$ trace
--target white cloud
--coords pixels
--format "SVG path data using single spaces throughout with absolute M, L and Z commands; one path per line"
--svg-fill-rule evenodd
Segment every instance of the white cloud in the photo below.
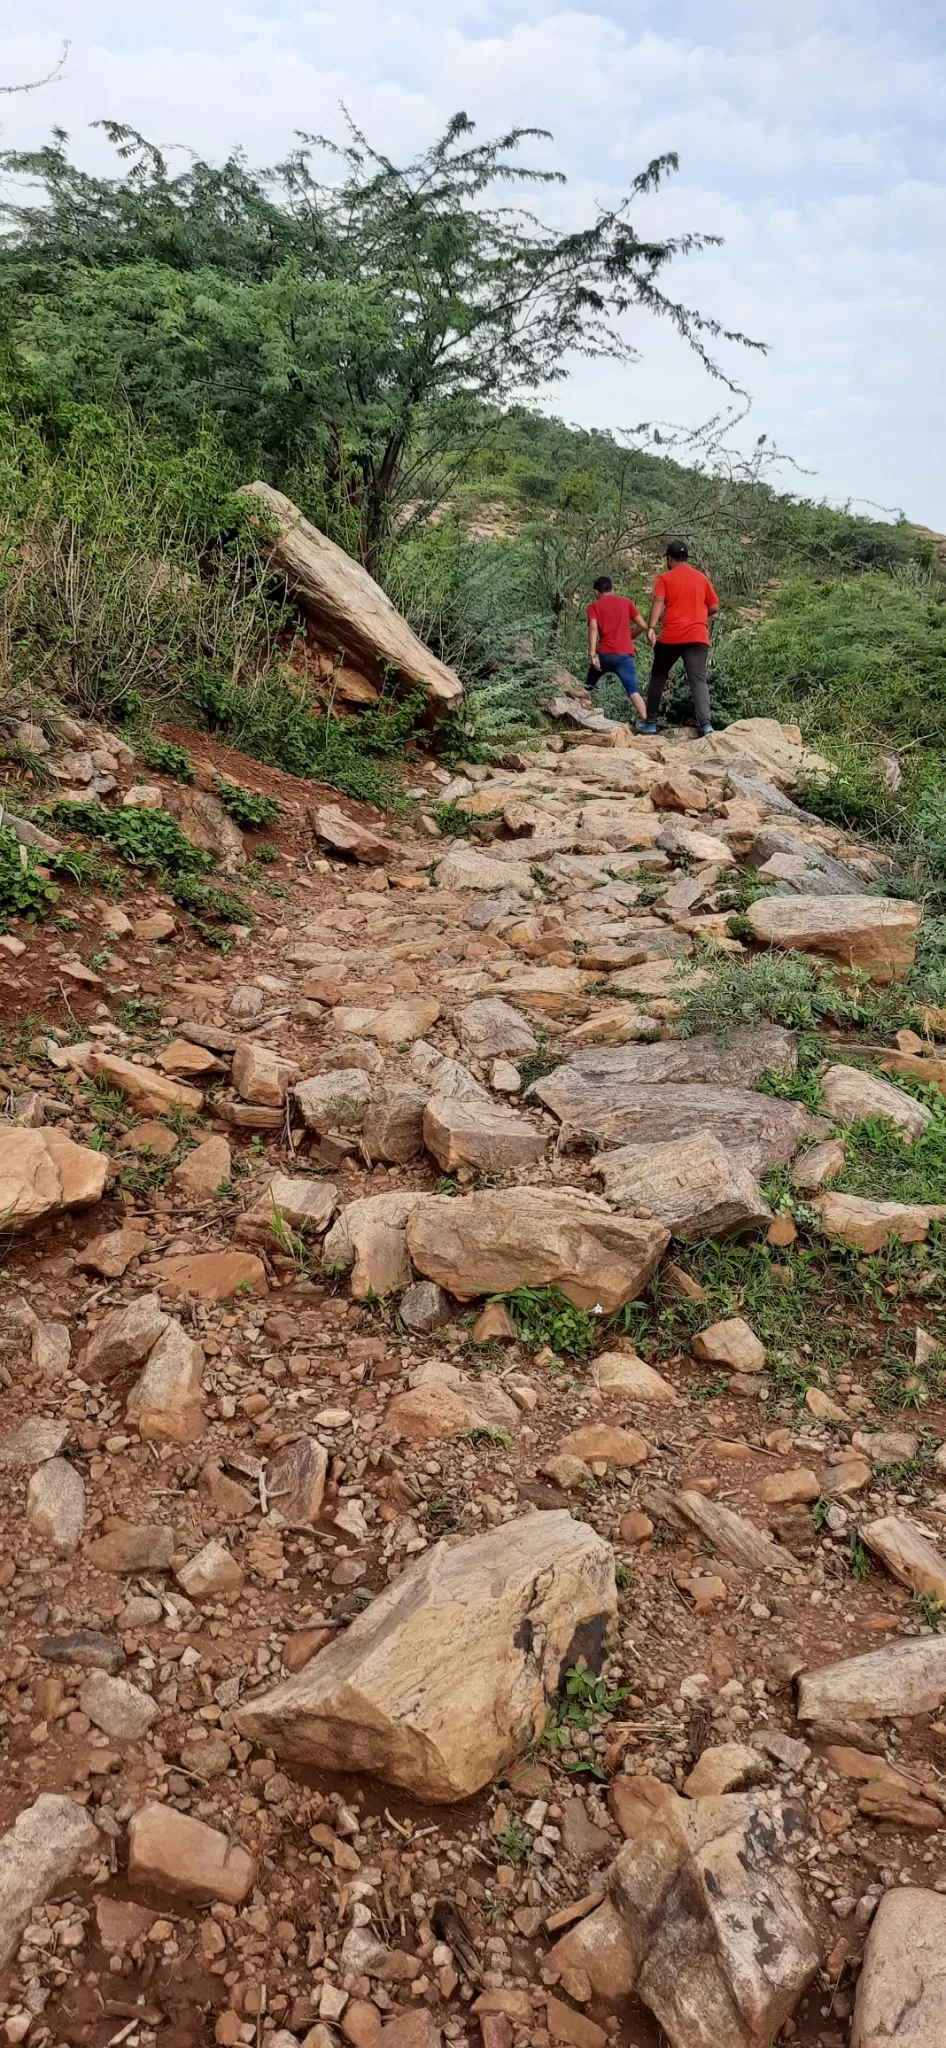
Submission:
M 756 0 L 683 0 L 672 14 L 635 0 L 556 8 L 546 0 L 410 0 L 390 12 L 380 0 L 312 7 L 295 0 L 262 0 L 239 11 L 211 0 L 166 0 L 160 14 L 139 0 L 7 0 L 0 80 L 36 77 L 54 60 L 63 33 L 73 40 L 63 78 L 34 94 L 0 99 L 3 142 L 29 147 L 63 124 L 84 161 L 104 168 L 110 153 L 88 124 L 102 115 L 126 120 L 162 143 L 186 143 L 218 156 L 239 140 L 253 161 L 273 161 L 299 128 L 339 133 L 342 99 L 381 147 L 406 155 L 427 142 L 460 105 L 488 132 L 517 122 L 552 128 L 555 144 L 532 144 L 532 160 L 568 171 L 570 186 L 541 196 L 547 215 L 572 222 L 619 197 L 624 183 L 652 154 L 678 149 L 681 177 L 640 208 L 641 224 L 661 235 L 697 226 L 726 236 L 726 248 L 690 258 L 667 276 L 672 292 L 771 344 L 765 360 L 726 348 L 724 361 L 754 392 L 753 434 L 764 429 L 815 473 L 811 490 L 905 505 L 915 517 L 946 527 L 946 491 L 937 443 L 944 403 L 931 369 L 946 311 L 940 251 L 946 206 L 946 156 L 939 127 L 946 65 L 935 0 L 915 0 L 902 32 L 886 0 L 805 0 L 760 10 Z M 546 401 L 564 417 L 618 428 L 646 416 L 695 421 L 713 411 L 720 395 L 666 327 L 644 316 L 628 323 L 644 359 L 632 370 L 580 362 Z

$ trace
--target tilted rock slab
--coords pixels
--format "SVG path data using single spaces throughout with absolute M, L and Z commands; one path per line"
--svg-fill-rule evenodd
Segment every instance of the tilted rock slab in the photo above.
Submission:
M 396 1394 L 387 1406 L 382 1429 L 415 1441 L 440 1440 L 476 1428 L 516 1430 L 521 1416 L 515 1402 L 496 1383 L 491 1373 L 471 1376 L 444 1360 L 426 1360 L 411 1376 L 409 1390 Z
M 285 581 L 304 611 L 316 621 L 328 643 L 342 645 L 380 684 L 385 666 L 392 666 L 406 680 L 424 685 L 431 700 L 445 708 L 462 700 L 461 682 L 418 638 L 368 572 L 309 522 L 289 498 L 262 481 L 243 486 L 243 494 L 259 502 L 276 533 L 269 543 L 270 565 Z
M 111 1086 L 120 1090 L 135 1109 L 147 1116 L 164 1116 L 176 1109 L 189 1117 L 197 1115 L 203 1105 L 204 1098 L 201 1091 L 150 1068 L 93 1047 L 89 1057 L 87 1070 L 90 1075 L 102 1078 Z
M 518 1187 L 478 1192 L 465 1197 L 421 1197 L 407 1221 L 406 1244 L 415 1269 L 461 1299 L 513 1291 L 520 1286 L 557 1286 L 576 1305 L 612 1312 L 644 1291 L 670 1238 L 664 1225 L 615 1215 L 604 1201 L 574 1189 Z
M 732 1562 L 752 1572 L 795 1569 L 796 1561 L 790 1553 L 745 1517 L 693 1490 L 685 1489 L 673 1497 L 673 1506 L 710 1541 L 717 1550 Z
M 449 1097 L 435 1097 L 428 1099 L 423 1114 L 423 1143 L 445 1173 L 465 1164 L 486 1171 L 504 1171 L 532 1165 L 545 1156 L 547 1136 L 525 1117 L 510 1108 Z
M 757 872 L 775 857 L 781 856 L 803 861 L 808 880 L 802 884 L 802 892 L 817 896 L 864 895 L 864 881 L 862 877 L 820 848 L 791 833 L 766 825 L 755 835 L 746 864 Z
M 5 1232 L 19 1232 L 49 1217 L 99 1201 L 104 1193 L 110 1163 L 106 1155 L 75 1143 L 56 1130 L 8 1127 L 0 1133 L 0 1225 Z
M 603 1181 L 607 1195 L 618 1208 L 634 1213 L 645 1211 L 666 1225 L 672 1236 L 691 1242 L 760 1227 L 771 1220 L 771 1213 L 756 1179 L 746 1168 L 738 1166 L 722 1144 L 710 1132 L 699 1132 L 666 1144 L 626 1146 L 597 1156 L 593 1168 Z
M 940 1636 L 891 1643 L 882 1649 L 802 1673 L 798 1682 L 798 1719 L 809 1721 L 877 1720 L 935 1711 L 946 1699 L 946 1637 Z
M 342 1638 L 321 1652 L 298 1674 L 238 1712 L 240 1733 L 271 1745 L 279 1756 L 333 1770 L 366 1772 L 436 1804 L 461 1800 L 475 1793 L 543 1731 L 548 1703 L 556 1694 L 565 1671 L 582 1654 L 592 1669 L 599 1669 L 605 1639 L 617 1610 L 611 1545 L 564 1511 L 535 1513 L 462 1543 L 432 1545 L 353 1622 Z
M 868 1253 L 877 1251 L 893 1237 L 907 1244 L 926 1240 L 931 1223 L 946 1218 L 946 1205 L 905 1204 L 894 1202 L 879 1202 L 866 1198 L 829 1191 L 812 1204 L 819 1214 L 821 1233 L 833 1240 Z
M 35 1909 L 46 1901 L 53 1889 L 71 1875 L 83 1857 L 93 1854 L 100 1840 L 98 1830 L 85 1810 L 63 1795 L 43 1794 L 19 1813 L 14 1823 L 0 1842 L 0 1969 L 5 1969 L 16 1953 L 24 1929 Z
M 859 1533 L 867 1547 L 886 1567 L 893 1577 L 919 1595 L 930 1595 L 946 1603 L 946 1560 L 933 1543 L 908 1521 L 898 1516 L 886 1516 L 870 1522 L 860 1524 Z
M 578 1122 L 588 1107 L 619 1106 L 631 1088 L 671 1083 L 751 1089 L 767 1070 L 789 1075 L 796 1067 L 796 1035 L 780 1026 L 767 1025 L 644 1045 L 582 1049 L 548 1075 L 533 1084 L 529 1092 L 563 1120 Z
M 888 1890 L 880 1901 L 867 1938 L 855 2004 L 850 2048 L 925 2048 L 941 2048 L 946 2039 L 946 1896 L 925 1888 L 897 1886 Z
M 857 897 L 771 896 L 756 901 L 746 912 L 755 938 L 760 943 L 778 948 L 814 953 L 846 967 L 859 967 L 867 970 L 872 981 L 881 984 L 905 978 L 913 965 L 920 911 L 917 903 L 865 895 Z
M 608 1872 L 610 1900 L 630 1938 L 636 1969 L 636 1993 L 655 2015 L 674 2048 L 768 2048 L 789 2016 L 821 1963 L 820 1943 L 807 1914 L 799 1881 L 785 1860 L 786 1850 L 804 1831 L 801 1812 L 774 1793 L 755 1792 L 689 1800 L 672 1797 L 656 1812 L 649 1828 L 624 1846 Z
M 562 1121 L 588 1135 L 619 1145 L 657 1146 L 708 1132 L 722 1144 L 738 1167 L 755 1175 L 776 1164 L 787 1164 L 806 1139 L 825 1130 L 822 1121 L 811 1117 L 802 1105 L 742 1088 L 669 1083 L 643 1087 L 611 1081 L 600 1088 L 571 1082 L 555 1090 L 552 1100 L 545 1093 L 540 1097 Z
M 921 1137 L 932 1119 L 931 1110 L 891 1083 L 856 1068 L 837 1064 L 828 1069 L 822 1079 L 823 1096 L 829 1112 L 837 1121 L 848 1124 L 871 1117 L 883 1117 L 901 1128 L 909 1141 Z
M 128 1829 L 128 1881 L 202 1901 L 220 1900 L 239 1906 L 256 1881 L 256 1862 L 243 1845 L 197 1819 L 153 1799 L 132 1815 Z
M 366 1299 L 370 1292 L 378 1297 L 409 1285 L 412 1277 L 406 1239 L 406 1227 L 413 1211 L 424 1198 L 419 1192 L 405 1190 L 394 1193 L 360 1198 L 343 1209 L 323 1241 L 323 1260 L 326 1265 L 352 1266 L 352 1294 L 355 1299 Z

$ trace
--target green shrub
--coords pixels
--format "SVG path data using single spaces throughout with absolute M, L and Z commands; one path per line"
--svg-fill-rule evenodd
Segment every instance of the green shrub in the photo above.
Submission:
M 193 784 L 195 777 L 193 760 L 187 749 L 157 738 L 146 738 L 137 741 L 137 747 L 147 767 L 154 772 L 166 774 L 185 784 Z
M 60 889 L 41 870 L 42 860 L 37 848 L 22 846 L 10 830 L 0 829 L 0 929 L 6 930 L 9 918 L 15 916 L 26 916 L 41 920 L 48 917 L 53 906 L 59 901 Z
M 217 794 L 225 809 L 238 825 L 246 829 L 261 828 L 276 819 L 281 814 L 281 808 L 277 800 L 269 795 L 246 790 L 220 777 L 217 786 Z

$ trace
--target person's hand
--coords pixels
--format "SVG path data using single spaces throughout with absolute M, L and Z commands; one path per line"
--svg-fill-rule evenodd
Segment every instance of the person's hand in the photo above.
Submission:
M 590 657 L 590 664 L 596 671 L 600 673 L 601 667 L 600 657 L 596 654 Z
M 652 649 L 656 643 L 656 632 L 654 628 L 648 628 L 647 634 L 648 643 Z

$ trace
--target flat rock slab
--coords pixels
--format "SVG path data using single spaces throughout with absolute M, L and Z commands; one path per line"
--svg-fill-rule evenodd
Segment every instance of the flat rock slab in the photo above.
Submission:
M 654 1402 L 668 1405 L 676 1403 L 678 1397 L 672 1385 L 653 1368 L 632 1353 L 617 1351 L 602 1353 L 594 1358 L 592 1369 L 595 1382 L 601 1394 L 622 1396 L 632 1401 Z
M 730 1034 L 700 1034 L 688 1039 L 660 1042 L 644 1045 L 581 1049 L 548 1075 L 533 1084 L 530 1091 L 563 1120 L 580 1123 L 583 1111 L 621 1105 L 629 1088 L 669 1083 L 752 1088 L 766 1071 L 789 1075 L 796 1068 L 796 1035 L 776 1025 L 736 1029 Z
M 87 1812 L 67 1797 L 45 1793 L 21 1811 L 0 1843 L 0 1969 L 5 1969 L 15 1955 L 24 1929 L 33 1912 L 73 1873 L 80 1862 L 94 1853 L 101 1839 L 97 1828 Z
M 253 1858 L 241 1844 L 197 1819 L 152 1800 L 132 1815 L 128 1828 L 128 1878 L 131 1885 L 143 1885 L 198 1901 L 220 1900 L 239 1906 L 256 1880 L 256 1866 Z
M 238 1291 L 242 1294 L 264 1295 L 269 1291 L 261 1259 L 250 1253 L 231 1251 L 175 1256 L 163 1259 L 158 1270 L 158 1279 L 163 1292 L 176 1299 L 192 1295 L 211 1302 L 220 1302 L 231 1299 Z
M 544 1093 L 541 1098 L 563 1122 L 589 1136 L 618 1145 L 657 1146 L 708 1132 L 718 1140 L 738 1167 L 756 1176 L 774 1164 L 787 1164 L 805 1139 L 825 1128 L 802 1105 L 741 1088 L 667 1082 L 639 1089 L 610 1081 L 602 1087 L 570 1082 L 556 1089 L 553 1101 Z
M 135 1110 L 149 1116 L 163 1116 L 173 1111 L 179 1111 L 189 1117 L 197 1115 L 202 1108 L 204 1098 L 201 1091 L 150 1068 L 93 1047 L 88 1063 L 88 1072 L 122 1092 Z
M 389 1404 L 384 1419 L 384 1433 L 400 1435 L 412 1441 L 437 1441 L 475 1429 L 515 1431 L 521 1419 L 515 1402 L 494 1381 L 489 1373 L 473 1377 L 444 1361 L 430 1360 L 413 1373 L 409 1390 L 395 1395 Z
M 648 1214 L 666 1225 L 672 1236 L 689 1243 L 760 1227 L 771 1221 L 771 1212 L 751 1171 L 736 1164 L 720 1141 L 708 1132 L 695 1132 L 688 1137 L 662 1144 L 626 1146 L 598 1155 L 593 1164 L 611 1201 L 620 1209 L 635 1214 Z
M 447 1097 L 433 1097 L 426 1104 L 423 1115 L 423 1143 L 445 1173 L 466 1165 L 485 1171 L 502 1172 L 535 1164 L 546 1154 L 547 1136 L 525 1117 L 506 1107 Z
M 809 1721 L 868 1721 L 935 1711 L 946 1699 L 946 1636 L 896 1641 L 879 1650 L 802 1673 L 798 1682 L 798 1719 Z
M 828 1111 L 837 1121 L 849 1124 L 871 1117 L 882 1117 L 900 1127 L 910 1141 L 922 1136 L 932 1118 L 931 1110 L 892 1084 L 857 1068 L 836 1064 L 827 1070 L 822 1079 L 822 1090 Z
M 326 1230 L 336 1212 L 339 1190 L 334 1182 L 312 1176 L 275 1174 L 253 1205 L 238 1220 L 235 1235 L 240 1241 L 277 1245 L 285 1242 L 286 1231 L 303 1236 L 320 1234 Z
M 613 1552 L 589 1527 L 562 1511 L 539 1512 L 456 1545 L 434 1544 L 383 1591 L 337 1642 L 321 1652 L 299 1673 L 238 1713 L 240 1733 L 271 1745 L 279 1755 L 329 1770 L 364 1771 L 437 1804 L 470 1797 L 540 1734 L 564 1672 L 581 1653 L 598 1670 L 606 1634 L 616 1610 Z
M 518 1010 L 500 997 L 479 999 L 467 1005 L 457 1016 L 456 1025 L 462 1045 L 469 1055 L 476 1058 L 517 1057 L 535 1052 L 537 1043 L 534 1031 Z
M 520 1187 L 507 1190 L 483 1191 L 464 1197 L 421 1197 L 407 1222 L 406 1245 L 417 1270 L 463 1300 L 484 1294 L 510 1293 L 520 1286 L 557 1286 L 577 1305 L 612 1312 L 641 1293 L 649 1280 L 670 1237 L 663 1225 L 613 1215 L 607 1204 L 579 1190 Z
M 946 1896 L 924 1888 L 898 1885 L 888 1890 L 881 1899 L 868 1934 L 855 2004 L 850 2048 L 941 2048 L 946 2039 Z
M 531 897 L 538 893 L 530 867 L 525 860 L 505 861 L 477 851 L 462 844 L 455 845 L 437 864 L 435 877 L 438 888 L 445 890 L 474 890 L 488 894 L 514 887 L 522 895 Z
M 745 1517 L 693 1490 L 686 1489 L 673 1497 L 673 1506 L 713 1544 L 714 1548 L 734 1563 L 752 1572 L 795 1569 L 795 1558 Z
M 926 1239 L 931 1223 L 946 1218 L 946 1205 L 923 1205 L 873 1201 L 867 1198 L 832 1192 L 820 1196 L 812 1205 L 819 1214 L 821 1232 L 832 1240 L 869 1253 L 877 1251 L 894 1237 L 904 1243 L 922 1242 Z
M 905 978 L 913 965 L 920 912 L 917 903 L 865 895 L 859 897 L 769 896 L 750 905 L 747 915 L 756 941 L 778 948 L 814 953 L 849 968 L 864 968 L 875 983 L 881 984 Z
M 946 1604 L 946 1560 L 931 1541 L 908 1521 L 898 1516 L 886 1516 L 860 1525 L 859 1533 L 866 1546 L 886 1567 L 893 1577 L 919 1595 L 929 1595 Z

